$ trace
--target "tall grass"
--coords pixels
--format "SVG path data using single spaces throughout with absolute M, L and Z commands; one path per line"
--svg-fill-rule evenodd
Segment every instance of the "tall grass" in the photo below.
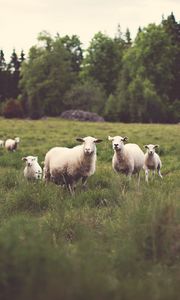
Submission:
M 38 121 L 5 120 L 0 119 L 0 138 L 20 136 L 21 142 L 18 151 L 14 153 L 7 153 L 4 149 L 0 149 L 0 299 L 78 299 L 124 299 L 145 299 L 153 300 L 179 299 L 180 257 L 180 205 L 179 198 L 180 194 L 179 183 L 180 168 L 179 155 L 180 146 L 178 125 L 104 124 L 83 123 L 50 119 Z M 23 176 L 24 165 L 20 158 L 26 155 L 38 155 L 41 162 L 47 150 L 56 145 L 72 146 L 76 144 L 75 137 L 90 135 L 105 139 L 103 143 L 98 145 L 98 151 L 97 172 L 89 179 L 87 191 L 83 191 L 79 185 L 73 198 L 64 188 L 51 184 L 46 184 L 40 181 L 36 182 L 27 182 Z M 111 145 L 107 140 L 107 135 L 128 135 L 130 142 L 135 142 L 142 146 L 148 143 L 158 143 L 163 164 L 162 172 L 164 176 L 163 180 L 151 177 L 148 186 L 144 180 L 144 174 L 141 175 L 141 184 L 138 190 L 136 177 L 130 183 L 123 175 L 119 176 L 112 171 L 111 163 L 112 153 Z

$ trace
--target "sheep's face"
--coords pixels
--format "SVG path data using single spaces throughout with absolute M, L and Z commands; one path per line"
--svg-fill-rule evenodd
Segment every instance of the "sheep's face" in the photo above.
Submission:
M 23 157 L 22 160 L 25 161 L 27 166 L 30 167 L 34 164 L 33 163 L 38 161 L 38 157 L 30 156 L 26 156 L 28 157 Z
M 16 143 L 19 143 L 20 142 L 20 138 L 18 137 L 17 137 L 14 139 Z
M 125 143 L 128 139 L 128 137 L 123 137 L 119 136 L 111 137 L 109 135 L 108 140 L 111 141 L 112 141 L 112 147 L 114 151 L 122 151 L 122 150 L 124 147 L 124 141 Z
M 77 138 L 76 140 L 83 143 L 83 147 L 85 155 L 92 155 L 95 151 L 96 153 L 96 143 L 99 143 L 103 140 L 97 139 L 93 137 L 87 136 L 89 137 L 81 138 Z
M 156 145 L 151 144 L 143 146 L 147 149 L 147 153 L 151 156 L 153 156 L 155 152 L 156 148 L 160 147 L 158 146 L 160 145 Z

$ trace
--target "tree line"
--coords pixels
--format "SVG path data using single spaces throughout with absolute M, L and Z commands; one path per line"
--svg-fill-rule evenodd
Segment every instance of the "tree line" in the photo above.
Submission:
M 90 43 L 88 48 L 84 50 L 79 37 L 75 35 L 62 37 L 58 34 L 54 37 L 44 31 L 39 34 L 37 45 L 31 47 L 26 60 L 22 50 L 19 58 L 14 49 L 9 64 L 6 64 L 3 51 L 0 51 L 0 91 L 1 113 L 7 117 L 30 117 L 35 119 L 44 116 L 58 116 L 66 109 L 81 109 L 96 112 L 109 121 L 136 122 L 166 122 L 170 123 L 179 122 L 180 112 L 180 23 L 177 22 L 172 12 L 167 18 L 163 17 L 160 24 L 150 24 L 144 28 L 140 28 L 133 42 L 128 28 L 124 35 L 118 25 L 117 32 L 113 38 L 101 32 L 96 33 Z

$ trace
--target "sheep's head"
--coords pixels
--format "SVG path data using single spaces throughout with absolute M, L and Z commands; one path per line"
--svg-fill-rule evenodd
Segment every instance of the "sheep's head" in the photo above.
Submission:
M 83 143 L 83 147 L 85 155 L 92 155 L 96 150 L 96 143 L 99 143 L 103 141 L 100 139 L 95 138 L 90 136 L 82 138 L 77 138 L 76 140 Z
M 124 147 L 124 141 L 125 143 L 128 139 L 128 138 L 126 135 L 125 137 L 117 136 L 112 137 L 108 136 L 108 140 L 111 141 L 112 141 L 112 146 L 114 151 L 121 151 Z
M 20 142 L 20 138 L 18 137 L 17 137 L 13 140 L 15 140 L 16 144 Z
M 159 145 L 156 145 L 151 144 L 143 146 L 147 149 L 147 153 L 152 156 L 155 152 L 156 148 L 159 148 Z
M 22 160 L 25 161 L 27 166 L 30 167 L 34 164 L 33 163 L 38 161 L 38 157 L 30 156 L 26 156 L 28 157 L 23 157 Z

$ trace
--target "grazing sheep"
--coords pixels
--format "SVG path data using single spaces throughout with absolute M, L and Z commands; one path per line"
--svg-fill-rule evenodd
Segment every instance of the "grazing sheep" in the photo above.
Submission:
M 154 150 L 160 146 L 158 145 L 149 144 L 144 146 L 147 150 L 147 152 L 145 154 L 144 162 L 145 178 L 147 183 L 148 181 L 149 170 L 153 170 L 154 175 L 155 173 L 156 169 L 157 171 L 159 176 L 162 178 L 162 174 L 161 174 L 160 170 L 162 166 L 162 164 L 159 155 Z
M 2 140 L 0 140 L 0 148 L 4 147 L 4 141 Z
M 114 171 L 126 174 L 130 179 L 132 175 L 133 174 L 137 173 L 138 175 L 138 186 L 140 182 L 140 171 L 143 167 L 144 161 L 144 154 L 143 152 L 137 144 L 127 143 L 129 144 L 124 144 L 128 139 L 127 137 L 123 137 L 119 136 L 111 137 L 109 136 L 107 140 L 112 141 L 112 145 L 114 152 L 113 158 L 112 161 L 112 166 L 114 170 Z
M 38 157 L 30 156 L 26 156 L 28 157 L 23 157 L 22 160 L 26 162 L 26 166 L 24 170 L 24 177 L 28 179 L 41 179 L 42 177 L 42 169 L 38 162 Z
M 47 181 L 51 180 L 59 184 L 65 184 L 72 195 L 74 192 L 75 185 L 81 178 L 83 186 L 86 184 L 88 177 L 94 174 L 96 166 L 96 143 L 103 141 L 93 137 L 90 136 L 82 138 L 75 139 L 83 144 L 79 145 L 72 148 L 59 147 L 55 147 L 49 150 L 45 156 L 44 167 L 44 173 L 43 178 Z
M 17 136 L 14 140 L 12 139 L 7 139 L 5 142 L 5 148 L 9 151 L 15 151 L 17 148 L 18 143 L 20 142 L 20 138 L 18 137 Z

